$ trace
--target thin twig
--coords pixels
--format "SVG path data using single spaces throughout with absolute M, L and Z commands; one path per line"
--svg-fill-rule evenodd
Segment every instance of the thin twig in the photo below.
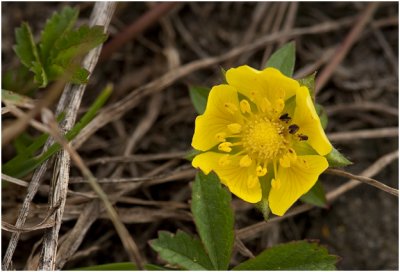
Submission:
M 390 127 L 388 128 L 368 129 L 364 130 L 350 131 L 342 132 L 330 133 L 329 132 L 328 137 L 331 141 L 338 142 L 344 142 L 363 139 L 384 138 L 397 137 L 400 130 L 396 127 Z
M 70 165 L 69 153 L 62 149 L 56 156 L 56 160 L 55 165 L 49 198 L 50 205 L 61 201 L 60 207 L 56 212 L 54 217 L 55 223 L 54 227 L 46 230 L 43 240 L 43 245 L 39 262 L 39 270 L 55 270 L 56 256 L 59 232 L 62 220 L 68 188 L 68 184 Z M 86 85 L 77 85 L 67 84 L 61 97 L 56 111 L 56 115 L 63 111 L 66 112 L 65 117 L 60 126 L 64 132 L 69 131 L 73 126 L 76 120 L 77 114 Z M 90 20 L 90 25 L 102 25 L 106 33 L 116 6 L 116 2 L 96 2 L 93 9 Z M 90 51 L 84 59 L 82 64 L 85 69 L 92 73 L 97 63 L 101 51 L 102 45 Z
M 316 81 L 315 94 L 317 94 L 326 84 L 338 65 L 340 64 L 359 37 L 364 28 L 373 16 L 373 15 L 379 4 L 378 2 L 370 2 L 366 7 L 361 14 L 359 19 L 347 36 L 343 42 L 338 48 L 332 60 L 328 64 L 321 72 Z
M 177 5 L 177 3 L 171 2 L 166 2 L 157 4 L 153 7 L 146 13 L 139 18 L 116 36 L 108 43 L 105 45 L 100 57 L 100 62 L 106 59 L 112 55 L 112 53 L 116 51 L 127 42 L 131 40 L 146 29 L 157 21 L 161 17 L 169 12 L 173 8 Z
M 324 173 L 340 176 L 344 177 L 349 178 L 363 182 L 367 184 L 375 187 L 390 194 L 397 196 L 399 196 L 399 192 L 398 189 L 392 188 L 374 179 L 366 177 L 355 175 L 345 171 L 337 169 L 327 169 Z

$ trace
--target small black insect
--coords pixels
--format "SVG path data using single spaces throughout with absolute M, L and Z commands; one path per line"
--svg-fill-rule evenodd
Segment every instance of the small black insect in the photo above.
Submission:
M 282 115 L 279 117 L 280 120 L 286 122 L 286 123 L 290 121 L 291 120 L 291 116 L 290 118 L 288 113 L 286 113 Z
M 289 126 L 288 129 L 288 130 L 290 134 L 294 134 L 299 130 L 299 126 L 295 124 L 293 124 Z
M 298 136 L 300 141 L 304 141 L 308 140 L 308 136 L 307 135 L 299 134 Z

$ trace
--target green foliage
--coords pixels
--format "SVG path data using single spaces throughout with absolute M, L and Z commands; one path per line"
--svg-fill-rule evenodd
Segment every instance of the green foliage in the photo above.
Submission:
M 266 67 L 273 67 L 279 70 L 285 75 L 289 77 L 293 76 L 295 61 L 295 42 L 291 42 L 286 44 L 279 49 L 274 53 L 271 56 L 267 62 L 265 66 Z
M 306 86 L 310 93 L 310 95 L 313 99 L 314 98 L 315 92 L 315 80 L 316 72 L 314 72 L 314 73 L 298 80 L 298 81 L 301 86 Z
M 196 155 L 197 157 L 197 155 L 202 153 L 202 151 L 197 150 L 193 149 L 191 150 L 186 153 L 184 158 L 189 161 L 192 161 L 193 160 Z
M 221 184 L 217 176 L 213 173 L 206 175 L 200 172 L 196 176 L 193 186 L 192 199 L 192 211 L 195 222 L 202 241 L 216 270 L 226 270 L 228 267 L 232 251 L 234 239 L 234 234 L 233 230 L 234 222 L 233 212 L 230 206 L 231 198 L 230 194 L 226 189 L 221 187 Z
M 342 167 L 347 166 L 352 164 L 353 163 L 349 160 L 342 154 L 336 149 L 333 147 L 332 151 L 327 155 L 326 154 L 326 158 L 328 162 L 330 167 Z
M 297 241 L 276 246 L 266 250 L 254 258 L 244 262 L 235 267 L 234 270 L 336 270 L 335 264 L 337 261 L 337 256 L 329 255 L 326 248 L 320 246 L 316 243 L 311 243 L 304 241 Z
M 167 261 L 171 264 L 177 265 L 183 268 L 190 270 L 212 270 L 213 266 L 207 254 L 204 249 L 202 243 L 198 239 L 190 237 L 189 235 L 179 230 L 176 235 L 163 231 L 159 232 L 158 239 L 154 240 L 150 242 L 151 247 L 160 254 L 160 257 Z
M 302 201 L 316 206 L 325 208 L 327 206 L 327 202 L 324 189 L 320 181 L 317 181 L 315 185 L 305 194 L 300 198 Z
M 317 103 L 316 102 L 315 107 L 316 111 L 320 119 L 320 122 L 323 129 L 325 130 L 327 126 L 328 122 L 328 117 L 325 110 L 323 106 Z
M 38 156 L 31 156 L 43 146 L 48 138 L 48 134 L 43 134 L 36 138 L 30 145 L 26 147 L 26 150 L 9 161 L 2 165 L 2 171 L 6 174 L 18 178 L 24 177 L 62 148 L 59 143 L 55 143 L 48 148 L 45 152 Z M 75 126 L 65 135 L 66 139 L 70 141 L 92 120 L 98 111 L 106 102 L 112 91 L 112 86 L 107 86 L 101 93 L 85 114 Z M 63 115 L 57 118 L 57 122 L 61 120 Z
M 49 82 L 65 77 L 73 83 L 80 84 L 87 83 L 89 72 L 78 65 L 80 58 L 85 54 L 105 41 L 107 37 L 103 32 L 103 27 L 97 26 L 90 27 L 84 25 L 75 30 L 73 29 L 79 14 L 78 10 L 67 7 L 60 12 L 55 14 L 47 21 L 44 29 L 41 34 L 41 38 L 37 46 L 34 40 L 32 33 L 28 24 L 24 23 L 16 31 L 16 43 L 14 49 L 22 64 L 26 66 L 30 71 L 34 73 L 34 79 L 37 85 L 42 88 L 47 86 Z
M 97 265 L 75 269 L 75 270 L 90 271 L 105 271 L 103 270 L 110 271 L 128 271 L 137 270 L 137 266 L 134 264 L 130 262 L 123 262 L 121 263 L 111 263 L 107 264 Z
M 197 113 L 199 114 L 203 114 L 206 108 L 208 96 L 211 89 L 210 88 L 200 87 L 190 87 L 189 90 L 190 97 L 195 108 Z

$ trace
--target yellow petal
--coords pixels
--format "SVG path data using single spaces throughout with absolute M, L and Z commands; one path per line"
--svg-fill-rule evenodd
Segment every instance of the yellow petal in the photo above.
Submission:
M 237 92 L 234 88 L 228 85 L 219 85 L 212 88 L 210 92 L 205 113 L 197 117 L 195 123 L 195 130 L 192 141 L 192 145 L 196 150 L 206 151 L 222 141 L 221 135 L 228 137 L 233 133 L 228 129 L 228 125 L 235 123 L 239 124 L 242 122 Z
M 279 186 L 272 186 L 269 196 L 269 203 L 272 213 L 281 216 L 304 194 L 309 191 L 316 182 L 320 174 L 328 168 L 328 162 L 324 157 L 317 155 L 309 155 L 305 156 L 298 156 L 296 161 L 292 162 L 289 168 L 279 168 L 274 179 L 279 180 Z
M 326 155 L 332 150 L 332 146 L 329 141 L 321 125 L 320 120 L 316 112 L 315 108 L 308 91 L 306 87 L 300 87 L 296 95 L 296 106 L 293 118 L 293 123 L 298 125 L 299 129 L 298 134 L 302 134 L 307 136 L 308 138 L 307 142 L 317 151 L 319 155 Z
M 200 168 L 206 175 L 212 171 L 213 171 L 217 174 L 221 181 L 221 182 L 225 184 L 233 194 L 246 201 L 252 203 L 258 203 L 261 199 L 261 187 L 257 176 L 256 175 L 256 166 L 254 162 L 248 167 L 240 167 L 240 161 L 245 156 L 231 156 L 214 152 L 207 152 L 198 155 L 193 159 L 192 164 L 195 168 Z M 226 163 L 227 159 L 231 162 Z
M 226 79 L 228 83 L 236 88 L 241 93 L 249 98 L 254 102 L 260 106 L 264 106 L 258 103 L 261 103 L 265 97 L 273 104 L 279 99 L 283 99 L 284 101 L 296 94 L 296 90 L 300 87 L 299 83 L 295 80 L 284 75 L 278 70 L 274 68 L 267 68 L 262 71 L 260 71 L 246 65 L 230 69 L 226 73 Z

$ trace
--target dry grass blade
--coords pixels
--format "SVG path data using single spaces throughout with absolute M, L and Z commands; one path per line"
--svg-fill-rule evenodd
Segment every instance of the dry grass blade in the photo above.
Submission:
M 122 222 L 119 217 L 117 213 L 113 207 L 107 196 L 97 182 L 97 180 L 91 172 L 84 163 L 79 155 L 68 143 L 59 132 L 58 126 L 53 115 L 47 116 L 49 126 L 50 126 L 49 132 L 63 147 L 70 156 L 87 180 L 93 189 L 99 197 L 103 203 L 110 219 L 114 225 L 118 234 L 127 253 L 131 261 L 137 265 L 138 269 L 143 270 L 143 260 L 140 253 L 138 248 L 135 242 Z
M 384 138 L 393 137 L 397 137 L 400 130 L 396 127 L 389 127 L 389 128 L 367 129 L 366 130 L 350 131 L 343 132 L 329 133 L 328 136 L 329 139 L 334 142 L 346 142 L 363 139 Z
M 399 196 L 399 191 L 396 189 L 390 187 L 374 179 L 366 177 L 351 174 L 351 173 L 337 169 L 327 169 L 324 173 L 340 176 L 348 178 L 354 179 L 375 187 L 390 194 L 397 196 Z

